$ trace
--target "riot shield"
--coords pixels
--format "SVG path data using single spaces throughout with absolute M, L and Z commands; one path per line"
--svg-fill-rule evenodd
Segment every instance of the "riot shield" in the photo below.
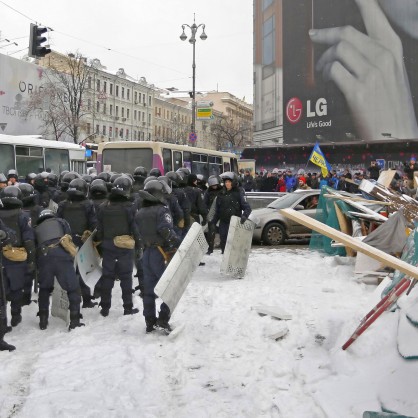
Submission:
M 155 288 L 155 292 L 169 307 L 172 314 L 191 279 L 193 273 L 199 264 L 208 249 L 208 245 L 204 236 L 202 228 L 198 223 L 193 223 L 174 256 L 171 260 Z
M 243 278 L 245 274 L 251 247 L 253 232 L 256 224 L 251 220 L 246 220 L 242 225 L 240 222 L 240 218 L 232 215 L 230 222 L 227 240 L 221 265 L 221 273 L 233 276 L 239 278 Z
M 93 232 L 89 238 L 85 242 L 78 251 L 75 258 L 80 274 L 84 282 L 89 286 L 94 286 L 100 278 L 102 274 L 102 268 L 100 264 L 100 257 L 98 253 L 93 244 L 93 238 L 96 232 Z
M 64 320 L 68 326 L 70 321 L 69 302 L 68 297 L 66 291 L 62 289 L 56 278 L 54 280 L 54 289 L 52 293 L 51 312 L 52 316 L 60 318 Z

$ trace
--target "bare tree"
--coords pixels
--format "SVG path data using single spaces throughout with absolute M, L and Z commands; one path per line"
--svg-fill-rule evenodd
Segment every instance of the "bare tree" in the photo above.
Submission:
M 216 145 L 216 149 L 219 150 L 227 148 L 235 148 L 244 147 L 246 138 L 250 132 L 250 128 L 248 125 L 240 123 L 233 119 L 227 116 L 218 116 L 211 124 L 211 132 L 215 139 Z
M 42 112 L 42 126 L 45 135 L 52 137 L 57 141 L 66 137 L 70 137 L 74 143 L 79 143 L 79 137 L 81 129 L 85 123 L 85 117 L 91 114 L 91 110 L 85 105 L 86 94 L 89 88 L 88 84 L 88 80 L 94 70 L 92 66 L 86 64 L 86 59 L 78 51 L 76 54 L 60 55 L 50 58 L 45 58 L 42 64 L 47 64 L 43 74 L 45 81 L 39 90 L 33 93 L 26 104 L 26 117 L 30 117 L 33 112 Z

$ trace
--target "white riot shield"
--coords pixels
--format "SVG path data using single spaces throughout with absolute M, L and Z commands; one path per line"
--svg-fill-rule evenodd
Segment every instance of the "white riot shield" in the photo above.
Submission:
M 50 199 L 49 203 L 48 208 L 49 209 L 54 213 L 57 213 L 58 208 L 58 204 L 51 199 Z
M 67 292 L 62 289 L 58 282 L 56 278 L 54 280 L 54 289 L 52 293 L 51 314 L 52 316 L 60 318 L 64 320 L 68 326 L 70 321 L 69 304 L 68 295 L 67 297 Z
M 85 283 L 90 286 L 94 287 L 97 282 L 102 274 L 102 268 L 100 264 L 100 257 L 98 253 L 93 244 L 93 238 L 95 234 L 94 232 L 85 242 L 78 251 L 75 259 L 81 276 Z
M 193 223 L 174 256 L 170 262 L 155 288 L 155 292 L 169 307 L 172 314 L 191 279 L 193 273 L 199 264 L 208 249 L 208 245 L 204 236 L 202 228 L 198 223 Z
M 221 273 L 233 276 L 239 278 L 243 278 L 245 274 L 252 242 L 253 232 L 256 224 L 250 220 L 246 220 L 244 224 L 240 224 L 240 218 L 232 215 L 229 227 L 227 240 L 221 265 Z

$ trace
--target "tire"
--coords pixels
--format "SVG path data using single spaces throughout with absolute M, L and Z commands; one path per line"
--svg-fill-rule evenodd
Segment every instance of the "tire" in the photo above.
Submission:
M 269 245 L 283 245 L 286 237 L 285 229 L 282 224 L 281 224 L 277 222 L 272 222 L 265 227 L 262 235 L 263 243 Z

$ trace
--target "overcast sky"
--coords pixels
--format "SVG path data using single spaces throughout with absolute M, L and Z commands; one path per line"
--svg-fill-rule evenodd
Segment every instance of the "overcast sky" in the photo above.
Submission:
M 16 52 L 28 46 L 30 23 L 37 23 L 53 28 L 49 41 L 52 49 L 63 53 L 79 51 L 89 58 L 98 58 L 111 72 L 123 67 L 125 72 L 135 78 L 145 77 L 148 82 L 163 88 L 173 87 L 187 91 L 192 90 L 192 45 L 187 41 L 182 42 L 179 38 L 182 24 L 192 24 L 196 13 L 196 24 L 205 23 L 207 38 L 204 42 L 198 38 L 196 45 L 196 91 L 216 90 L 229 92 L 252 104 L 253 15 L 252 0 L 119 0 L 112 2 L 93 0 L 0 0 L 1 32 L 0 52 L 20 59 L 27 51 Z M 5 38 L 17 42 L 18 46 L 6 43 Z M 189 29 L 185 34 L 190 35 Z

